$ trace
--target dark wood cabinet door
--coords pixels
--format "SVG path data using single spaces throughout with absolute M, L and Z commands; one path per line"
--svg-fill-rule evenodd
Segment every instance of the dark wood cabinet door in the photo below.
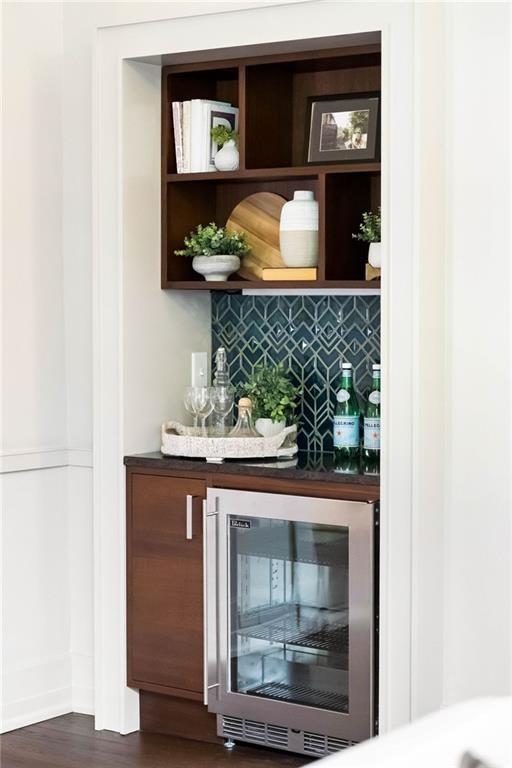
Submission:
M 201 698 L 203 687 L 203 595 L 202 540 L 202 502 L 205 496 L 205 483 L 201 480 L 176 478 L 164 475 L 129 472 L 128 477 L 128 522 L 127 526 L 128 558 L 127 574 L 128 582 L 128 684 L 142 689 L 172 693 L 190 698 Z M 187 529 L 187 496 L 193 519 Z

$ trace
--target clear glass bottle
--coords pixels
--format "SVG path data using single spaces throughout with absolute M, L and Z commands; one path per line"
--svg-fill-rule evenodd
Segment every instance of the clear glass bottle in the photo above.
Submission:
M 367 474 L 378 474 L 380 470 L 380 413 L 381 391 L 381 368 L 380 364 L 372 364 L 372 385 L 365 408 L 364 423 L 364 433 L 362 454 L 364 471 Z
M 219 347 L 215 355 L 215 373 L 213 383 L 214 386 L 230 386 L 229 372 L 229 368 L 226 351 L 224 347 Z
M 360 433 L 360 411 L 358 399 L 354 388 L 352 364 L 344 361 L 341 366 L 341 375 L 336 394 L 336 402 L 334 414 L 333 437 L 336 470 L 340 467 L 340 471 L 348 471 L 341 468 L 348 466 L 353 474 L 359 459 Z
M 252 401 L 248 397 L 243 397 L 239 399 L 238 408 L 238 417 L 236 425 L 229 434 L 229 437 L 262 437 L 255 429 L 252 418 Z
M 234 388 L 230 383 L 229 368 L 226 351 L 224 347 L 219 347 L 215 355 L 215 375 L 213 381 L 213 386 L 214 392 L 212 396 L 214 407 L 211 419 L 211 424 L 214 434 L 223 435 L 233 427 L 233 416 Z

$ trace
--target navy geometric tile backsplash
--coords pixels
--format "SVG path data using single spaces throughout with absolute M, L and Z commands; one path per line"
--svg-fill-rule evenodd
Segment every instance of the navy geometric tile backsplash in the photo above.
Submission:
M 354 368 L 356 389 L 363 398 L 371 383 L 371 364 L 380 361 L 380 298 L 376 296 L 251 296 L 212 292 L 212 351 L 221 346 L 226 347 L 232 381 L 236 384 L 244 382 L 258 363 L 271 363 L 284 362 L 292 377 L 303 389 L 298 415 L 300 448 L 315 452 L 332 451 L 332 417 L 336 383 L 339 377 L 341 359 L 351 362 Z

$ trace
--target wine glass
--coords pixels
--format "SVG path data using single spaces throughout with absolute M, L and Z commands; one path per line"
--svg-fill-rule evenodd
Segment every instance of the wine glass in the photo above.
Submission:
M 221 426 L 219 431 L 221 435 L 224 435 L 226 430 L 225 423 L 226 418 L 233 408 L 234 404 L 234 389 L 230 386 L 218 386 L 212 388 L 211 399 L 214 413 L 220 417 Z
M 203 436 L 206 436 L 206 429 L 205 425 L 206 419 L 213 411 L 213 406 L 211 398 L 212 387 L 196 387 L 193 396 L 195 411 L 199 416 L 201 420 L 201 429 Z
M 191 386 L 187 386 L 185 389 L 183 399 L 184 405 L 186 409 L 193 417 L 193 424 L 195 430 L 198 426 L 198 421 L 199 413 L 196 407 L 195 394 L 196 387 Z

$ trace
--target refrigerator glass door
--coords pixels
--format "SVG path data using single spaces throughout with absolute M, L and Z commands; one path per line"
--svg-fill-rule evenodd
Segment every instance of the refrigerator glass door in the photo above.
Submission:
M 229 515 L 230 639 L 228 691 L 258 698 L 308 706 L 340 713 L 350 713 L 348 677 L 349 661 L 349 597 L 348 580 L 349 564 L 348 527 L 270 518 L 253 518 Z
M 373 658 L 373 503 L 338 500 L 210 488 L 205 513 L 205 688 L 209 710 L 223 716 L 241 718 L 339 738 L 360 741 L 372 734 Z

